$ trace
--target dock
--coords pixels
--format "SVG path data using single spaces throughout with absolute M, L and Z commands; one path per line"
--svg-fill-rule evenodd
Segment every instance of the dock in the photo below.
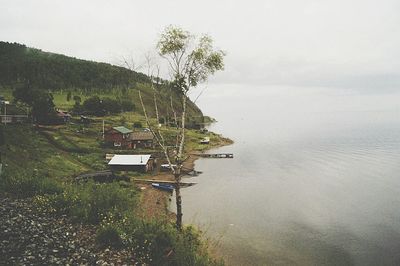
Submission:
M 134 178 L 133 181 L 139 183 L 144 183 L 148 184 L 155 183 L 165 184 L 174 185 L 175 183 L 175 181 L 162 180 L 150 179 L 142 179 Z M 180 182 L 182 188 L 183 187 L 187 187 L 192 186 L 198 184 L 195 182 Z
M 203 153 L 196 153 L 198 154 L 194 154 L 192 155 L 198 156 L 204 158 L 233 158 L 233 153 L 217 153 L 213 154 Z

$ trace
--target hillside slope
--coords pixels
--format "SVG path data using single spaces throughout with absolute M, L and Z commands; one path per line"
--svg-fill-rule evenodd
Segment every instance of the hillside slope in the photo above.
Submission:
M 104 95 L 115 98 L 122 98 L 132 100 L 138 108 L 137 111 L 141 111 L 138 95 L 138 89 L 142 92 L 145 104 L 150 114 L 154 114 L 154 110 L 153 91 L 150 85 L 149 78 L 144 73 L 135 72 L 123 67 L 116 66 L 109 64 L 83 60 L 59 54 L 45 52 L 38 49 L 26 47 L 22 44 L 4 42 L 0 41 L 0 88 L 4 91 L 10 91 L 21 83 L 27 82 L 40 89 L 53 92 L 55 94 L 62 92 L 68 91 L 81 96 Z M 163 116 L 171 115 L 171 98 L 172 96 L 173 108 L 178 111 L 181 109 L 178 93 L 165 82 L 157 86 L 156 91 L 160 111 Z M 188 108 L 190 117 L 201 117 L 202 113 L 198 107 L 193 103 L 189 102 Z M 65 107 L 69 107 L 67 103 Z

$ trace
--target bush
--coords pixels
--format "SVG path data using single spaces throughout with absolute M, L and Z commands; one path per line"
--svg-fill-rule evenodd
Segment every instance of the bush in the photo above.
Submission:
M 84 101 L 82 107 L 83 111 L 87 112 L 92 114 L 101 116 L 107 113 L 114 114 L 120 113 L 122 111 L 133 111 L 135 107 L 133 103 L 132 104 L 129 100 L 121 99 L 123 100 L 118 100 L 107 97 L 105 97 L 101 99 L 97 96 L 92 96 Z
M 106 97 L 101 100 L 102 104 L 102 107 L 107 113 L 114 114 L 121 112 L 121 107 L 120 103 L 116 100 Z
M 37 195 L 53 194 L 62 193 L 63 189 L 59 181 L 48 177 L 38 175 L 37 173 L 29 174 L 25 172 L 13 173 L 4 172 L 0 179 L 0 190 L 14 195 L 20 197 L 29 197 Z
M 120 236 L 120 233 L 117 227 L 112 225 L 106 225 L 108 226 L 101 227 L 97 233 L 96 237 L 96 241 L 100 246 L 105 247 L 122 247 L 122 240 Z
M 84 101 L 82 106 L 85 111 L 96 115 L 104 115 L 104 111 L 102 103 L 100 102 L 100 98 L 97 96 L 92 96 Z
M 139 221 L 135 218 L 131 218 L 128 223 L 125 223 L 121 230 L 124 236 L 125 245 L 130 246 L 135 251 L 135 257 L 139 263 L 147 265 L 223 265 L 223 262 L 217 261 L 211 258 L 208 252 L 206 243 L 201 240 L 201 233 L 192 227 L 185 227 L 182 232 L 177 231 L 174 224 L 169 223 L 165 221 L 156 220 L 152 221 Z

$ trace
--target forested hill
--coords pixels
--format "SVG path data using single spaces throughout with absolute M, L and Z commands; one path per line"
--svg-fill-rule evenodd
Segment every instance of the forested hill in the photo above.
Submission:
M 55 96 L 60 92 L 70 91 L 75 95 L 79 95 L 82 99 L 95 95 L 105 95 L 113 98 L 131 100 L 136 107 L 140 107 L 138 95 L 138 89 L 142 92 L 143 100 L 149 113 L 154 115 L 154 111 L 153 91 L 150 85 L 149 77 L 145 74 L 132 71 L 126 68 L 104 63 L 95 62 L 43 51 L 33 48 L 29 48 L 22 44 L 4 42 L 0 41 L 0 89 L 8 90 L 12 90 L 24 83 L 26 90 L 34 88 L 41 90 L 52 92 Z M 165 115 L 170 115 L 172 107 L 178 112 L 181 110 L 180 97 L 168 84 L 164 84 L 156 86 L 159 111 Z M 189 100 L 187 108 L 189 117 L 202 117 L 202 112 L 194 103 Z M 68 109 L 68 104 L 59 106 Z M 140 112 L 141 108 L 135 109 Z
M 29 48 L 24 45 L 16 43 L 0 42 L 0 85 L 5 86 L 11 86 L 17 82 L 28 80 L 34 83 L 44 89 L 50 90 L 76 88 L 85 89 L 108 89 L 118 87 L 126 87 L 135 85 L 138 82 L 147 82 L 148 78 L 144 74 L 131 71 L 125 68 L 103 63 L 88 61 L 62 55 L 42 51 L 38 49 Z

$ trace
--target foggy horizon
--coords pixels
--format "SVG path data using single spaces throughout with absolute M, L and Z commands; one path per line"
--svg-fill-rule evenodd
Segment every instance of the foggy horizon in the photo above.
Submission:
M 22 43 L 30 47 L 83 59 L 121 65 L 122 58 L 133 58 L 136 65 L 143 64 L 144 54 L 154 50 L 159 35 L 167 25 L 176 25 L 197 35 L 208 34 L 213 38 L 215 47 L 226 51 L 225 70 L 210 79 L 209 84 L 230 84 L 310 86 L 364 89 L 369 92 L 383 92 L 397 90 L 400 84 L 400 38 L 399 29 L 400 19 L 396 12 L 400 7 L 400 2 L 390 0 L 380 1 L 320 1 L 238 1 L 231 3 L 227 1 L 212 2 L 206 1 L 201 3 L 181 1 L 136 3 L 128 1 L 119 1 L 111 3 L 104 1 L 40 1 L 1 1 L 0 16 L 0 36 L 2 41 Z M 146 73 L 146 69 L 139 67 L 138 71 Z

